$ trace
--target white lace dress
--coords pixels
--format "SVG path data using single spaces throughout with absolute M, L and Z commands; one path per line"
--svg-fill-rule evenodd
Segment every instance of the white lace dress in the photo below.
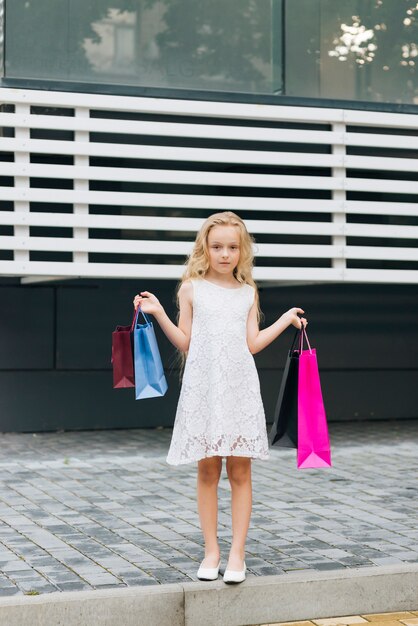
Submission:
M 170 446 L 166 460 L 168 464 L 177 465 L 193 462 L 206 457 L 234 455 L 268 460 L 269 456 L 264 407 L 260 392 L 260 384 L 254 358 L 247 345 L 246 334 L 248 313 L 254 301 L 255 289 L 247 284 L 237 288 L 225 288 L 203 279 L 192 279 L 193 291 L 193 316 L 190 345 L 186 361 Z

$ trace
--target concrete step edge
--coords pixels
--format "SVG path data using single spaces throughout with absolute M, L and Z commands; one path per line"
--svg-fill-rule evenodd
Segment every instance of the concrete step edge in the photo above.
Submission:
M 16 596 L 0 598 L 0 624 L 11 626 L 131 626 L 238 626 L 372 613 L 413 610 L 418 608 L 418 563 L 338 570 L 297 572 L 281 575 L 251 577 L 239 585 L 226 585 L 221 578 L 212 582 L 199 582 L 72 592 L 56 592 L 39 596 Z

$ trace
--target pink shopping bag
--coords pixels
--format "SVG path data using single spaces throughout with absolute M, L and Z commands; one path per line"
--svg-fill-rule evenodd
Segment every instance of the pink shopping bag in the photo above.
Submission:
M 327 422 L 321 388 L 316 354 L 316 350 L 311 348 L 305 329 L 301 334 L 298 380 L 298 434 L 297 465 L 298 469 L 327 467 L 331 466 L 331 458 L 330 445 Z M 303 351 L 303 334 L 305 336 L 309 349 Z

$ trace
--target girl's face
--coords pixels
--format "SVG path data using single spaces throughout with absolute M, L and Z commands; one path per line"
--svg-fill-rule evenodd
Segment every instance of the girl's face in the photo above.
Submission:
M 216 225 L 209 230 L 208 241 L 208 249 L 210 265 L 211 269 L 222 274 L 232 273 L 235 268 L 238 264 L 240 256 L 240 235 L 237 227 L 226 225 Z

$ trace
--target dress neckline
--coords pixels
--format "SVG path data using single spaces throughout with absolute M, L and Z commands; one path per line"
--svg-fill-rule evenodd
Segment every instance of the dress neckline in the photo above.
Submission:
M 242 289 L 245 285 L 245 283 L 243 284 L 239 287 L 231 288 L 227 287 L 223 287 L 212 282 L 207 280 L 207 279 L 202 278 L 203 281 L 208 283 L 216 287 L 227 290 L 231 290 L 230 291 Z

